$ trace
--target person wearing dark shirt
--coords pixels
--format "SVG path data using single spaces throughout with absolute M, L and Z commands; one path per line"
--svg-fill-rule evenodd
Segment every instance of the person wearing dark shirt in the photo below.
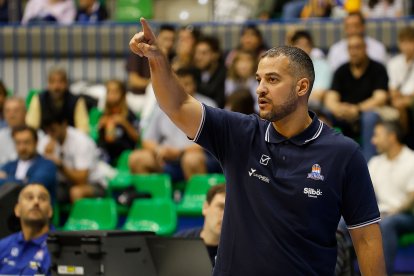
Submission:
M 204 242 L 208 251 L 213 267 L 214 265 L 221 233 L 221 228 L 223 217 L 224 208 L 225 202 L 225 193 L 226 193 L 224 184 L 219 184 L 210 188 L 206 196 L 206 200 L 203 205 L 202 212 L 204 219 L 204 223 L 202 227 L 199 227 L 183 230 L 179 232 L 174 235 L 175 237 L 194 238 L 201 238 Z
M 226 69 L 222 60 L 218 38 L 206 36 L 198 40 L 195 47 L 194 62 L 194 66 L 200 71 L 201 77 L 197 86 L 197 91 L 201 94 L 206 96 L 214 100 L 218 107 L 223 108 L 225 103 L 225 89 Z
M 49 221 L 52 216 L 52 209 L 50 195 L 43 185 L 35 184 L 29 184 L 23 188 L 19 195 L 17 204 L 15 208 L 15 214 L 20 220 L 22 231 L 10 235 L 0 240 L 0 275 L 51 275 L 50 271 L 51 259 L 46 242 L 49 230 Z
M 79 0 L 79 3 L 75 21 L 81 23 L 95 23 L 106 20 L 108 18 L 108 14 L 106 9 L 104 5 L 98 0 Z
M 385 66 L 369 58 L 367 54 L 365 41 L 362 35 L 353 35 L 348 38 L 348 49 L 350 57 L 350 62 L 345 64 L 338 68 L 334 75 L 331 90 L 327 92 L 325 99 L 325 104 L 327 108 L 332 114 L 334 118 L 334 125 L 340 127 L 344 134 L 352 138 L 357 139 L 361 136 L 361 147 L 367 161 L 376 153 L 375 147 L 371 144 L 371 139 L 376 122 L 379 120 L 378 109 L 386 104 L 388 97 L 388 77 Z
M 355 142 L 322 123 L 313 112 L 309 112 L 307 103 L 314 79 L 314 71 L 311 59 L 304 51 L 294 47 L 284 46 L 272 48 L 261 57 L 256 74 L 260 117 L 256 115 L 246 115 L 204 105 L 183 91 L 165 57 L 157 48 L 156 39 L 146 20 L 141 18 L 143 30 L 132 37 L 130 47 L 133 52 L 149 59 L 153 87 L 160 107 L 186 135 L 212 153 L 219 161 L 226 178 L 226 201 L 218 252 L 213 275 L 334 275 L 337 251 L 336 232 L 340 216 L 344 217 L 353 240 L 362 275 L 385 275 L 381 232 L 378 224 L 380 216 L 366 162 Z

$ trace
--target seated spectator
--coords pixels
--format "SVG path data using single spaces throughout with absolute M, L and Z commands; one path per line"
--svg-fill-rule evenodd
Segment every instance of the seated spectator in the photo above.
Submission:
M 25 117 L 26 113 L 25 102 L 22 98 L 14 97 L 10 97 L 6 99 L 4 106 L 4 117 L 7 124 L 7 127 L 0 129 L 0 166 L 1 166 L 10 161 L 15 160 L 17 156 L 12 135 L 12 129 L 21 126 L 25 125 Z
M 225 96 L 224 91 L 225 87 L 226 69 L 222 61 L 220 45 L 218 39 L 214 37 L 207 36 L 199 39 L 196 44 L 194 58 L 194 65 L 200 72 L 201 76 L 198 80 L 197 88 L 197 92 L 208 97 L 214 101 L 218 107 L 223 108 L 225 101 Z
M 404 3 L 403 0 L 369 0 L 363 4 L 362 9 L 363 14 L 367 18 L 395 18 L 403 16 Z
M 234 91 L 234 93 L 230 95 L 230 96 L 226 98 L 226 102 L 225 109 L 236 112 L 242 113 L 248 115 L 256 113 L 257 105 L 257 97 L 253 98 L 250 91 L 244 88 L 242 88 Z
M 130 149 L 134 149 L 139 139 L 139 135 L 138 131 L 139 127 L 139 122 L 133 112 L 128 109 L 126 98 L 126 89 L 124 84 L 117 80 L 111 80 L 106 83 L 106 88 L 107 92 L 106 97 L 106 103 L 104 111 L 98 123 L 99 133 L 99 137 L 98 146 L 104 151 L 105 155 L 108 159 L 109 163 L 114 164 L 117 159 L 124 150 Z
M 255 56 L 249 52 L 243 51 L 238 51 L 234 59 L 232 64 L 229 69 L 227 77 L 225 81 L 225 94 L 226 98 L 233 94 L 236 91 L 243 88 L 248 90 L 255 101 L 254 107 L 255 106 L 257 112 L 258 108 L 256 90 L 258 85 L 256 79 L 255 74 L 257 66 L 257 60 Z
M 402 132 L 397 123 L 387 122 L 381 122 L 376 125 L 372 142 L 376 147 L 380 155 L 374 157 L 369 161 L 368 166 L 382 219 L 380 223 L 382 234 L 385 261 L 388 275 L 393 275 L 394 269 L 394 263 L 398 247 L 398 240 L 403 234 L 414 232 L 414 178 L 413 174 L 414 168 L 414 152 L 402 143 Z
M 49 71 L 47 89 L 41 93 L 32 97 L 26 117 L 26 124 L 36 129 L 44 128 L 43 122 L 47 116 L 53 115 L 60 116 L 64 116 L 69 125 L 73 126 L 86 133 L 89 131 L 89 118 L 85 100 L 82 98 L 74 95 L 69 91 L 68 80 L 66 72 L 63 68 L 55 67 Z
M 7 126 L 7 124 L 4 118 L 4 104 L 8 95 L 6 88 L 1 80 L 0 81 L 0 129 Z
M 388 97 L 388 78 L 386 70 L 384 66 L 368 57 L 364 37 L 357 35 L 349 36 L 347 42 L 350 61 L 338 68 L 334 75 L 331 90 L 326 93 L 325 100 L 326 108 L 331 112 L 334 118 L 334 126 L 340 127 L 345 135 L 346 135 L 358 140 L 361 135 L 361 140 L 362 151 L 367 161 L 375 154 L 375 147 L 370 143 L 374 127 L 379 118 L 377 113 L 378 109 L 386 104 Z
M 12 134 L 18 157 L 17 159 L 7 163 L 0 168 L 0 185 L 7 183 L 15 183 L 25 185 L 32 183 L 35 183 L 43 185 L 47 188 L 52 198 L 52 202 L 54 202 L 55 192 L 57 181 L 56 175 L 57 171 L 55 164 L 49 160 L 47 160 L 37 153 L 36 149 L 38 140 L 37 132 L 33 128 L 26 126 L 21 126 L 13 129 Z
M 10 235 L 0 240 L 0 275 L 51 275 L 50 271 L 51 259 L 46 242 L 48 234 L 50 230 L 49 223 L 53 213 L 50 195 L 43 185 L 35 184 L 29 184 L 22 189 L 19 195 L 17 203 L 15 207 L 15 215 L 20 219 L 21 231 Z
M 164 112 L 158 106 L 152 116 L 149 124 L 143 134 L 142 149 L 136 150 L 132 153 L 129 159 L 129 166 L 132 173 L 147 173 L 162 172 L 170 174 L 174 182 L 189 179 L 192 175 L 210 172 L 216 172 L 220 169 L 216 160 L 199 146 L 190 140 L 175 126 Z M 194 69 L 188 68 L 181 68 L 176 73 L 178 79 L 185 91 L 200 101 L 207 105 L 215 107 L 215 103 L 207 97 L 196 93 L 196 85 Z
M 234 59 L 238 51 L 246 51 L 252 53 L 256 57 L 258 62 L 260 57 L 267 49 L 263 36 L 261 32 L 256 25 L 249 24 L 251 25 L 247 25 L 242 29 L 239 41 L 239 45 L 228 53 L 225 59 L 225 64 L 228 69 L 233 62 L 233 58 Z
M 23 16 L 22 24 L 39 23 L 44 22 L 53 22 L 61 24 L 69 24 L 73 23 L 76 13 L 76 8 L 74 0 L 29 0 L 26 5 Z
M 212 265 L 214 266 L 221 233 L 221 229 L 222 225 L 225 203 L 226 189 L 225 184 L 219 184 L 211 187 L 208 192 L 206 196 L 206 200 L 203 205 L 202 212 L 204 219 L 204 223 L 202 227 L 198 227 L 185 230 L 179 232 L 174 235 L 175 237 L 188 238 L 201 238 L 206 246 L 209 254 Z
M 401 53 L 389 60 L 388 64 L 389 86 L 391 97 L 391 105 L 398 110 L 400 115 L 400 122 L 405 133 L 409 133 L 410 127 L 413 123 L 414 107 L 413 103 L 414 99 L 414 43 L 414 27 L 406 27 L 400 30 L 398 38 L 398 45 Z
M 354 12 L 349 14 L 344 20 L 344 29 L 346 37 L 338 42 L 332 45 L 329 50 L 328 57 L 328 62 L 333 72 L 340 66 L 345 63 L 349 61 L 349 55 L 347 49 L 347 38 L 354 35 L 360 35 L 364 36 L 365 42 L 367 46 L 367 51 L 368 55 L 371 59 L 383 64 L 385 64 L 387 57 L 386 49 L 383 43 L 370 37 L 365 34 L 365 20 L 363 16 L 360 12 Z
M 332 79 L 332 73 L 328 63 L 322 58 L 315 58 L 311 57 L 314 66 L 315 74 L 315 78 L 313 86 L 312 91 L 309 98 L 309 107 L 312 109 L 320 109 L 323 103 L 323 98 L 326 92 L 330 87 Z M 297 47 L 303 50 L 310 56 L 313 49 L 313 40 L 309 32 L 302 30 L 298 30 L 293 34 L 291 41 L 292 46 Z
M 334 1 L 332 0 L 308 0 L 306 4 L 302 9 L 300 17 L 304 19 L 318 17 L 316 18 L 326 17 L 330 17 L 332 8 L 334 5 Z
M 307 2 L 306 0 L 294 0 L 292 1 L 288 1 L 288 2 L 284 4 L 282 12 L 282 18 L 286 20 L 289 20 L 299 18 L 304 7 L 306 6 Z
M 96 23 L 108 19 L 108 13 L 106 9 L 105 5 L 98 0 L 79 0 L 79 3 L 76 16 L 75 21 L 81 23 Z
M 54 162 L 58 169 L 57 199 L 59 203 L 75 202 L 77 200 L 86 197 L 101 197 L 105 195 L 106 182 L 103 173 L 98 166 L 98 150 L 93 140 L 87 135 L 79 130 L 69 126 L 66 120 L 63 116 L 53 116 L 45 119 L 44 124 L 47 135 L 39 141 L 38 150 L 46 158 Z
M 185 68 L 193 66 L 193 61 L 195 46 L 197 42 L 201 35 L 201 33 L 198 28 L 194 28 L 196 27 L 190 25 L 186 26 L 182 26 L 178 32 L 178 38 L 176 46 L 176 56 L 172 59 L 171 64 L 172 68 L 176 71 L 180 68 Z

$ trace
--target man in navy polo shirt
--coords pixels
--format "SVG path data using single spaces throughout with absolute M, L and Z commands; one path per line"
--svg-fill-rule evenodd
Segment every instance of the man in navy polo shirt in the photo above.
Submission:
M 24 187 L 19 195 L 18 202 L 15 208 L 15 213 L 20 219 L 22 230 L 5 238 L 0 241 L 0 275 L 50 275 L 49 270 L 51 259 L 46 244 L 47 234 L 49 231 L 49 221 L 52 216 L 52 210 L 50 196 L 47 190 L 43 185 L 37 184 L 29 184 Z
M 308 108 L 307 103 L 314 79 L 313 61 L 302 50 L 292 47 L 280 47 L 269 50 L 260 60 L 256 76 L 259 84 L 257 90 L 260 116 L 235 113 L 205 106 L 186 94 L 179 85 L 166 59 L 156 46 L 156 40 L 147 22 L 141 18 L 143 32 L 138 33 L 130 40 L 130 47 L 133 52 L 149 59 L 154 90 L 160 106 L 175 124 L 188 136 L 213 153 L 222 165 L 227 183 L 224 219 L 214 275 L 333 275 L 336 261 L 336 230 L 341 214 L 345 218 L 353 240 L 363 275 L 385 275 L 381 235 L 378 223 L 380 217 L 366 163 L 356 144 L 325 125 Z

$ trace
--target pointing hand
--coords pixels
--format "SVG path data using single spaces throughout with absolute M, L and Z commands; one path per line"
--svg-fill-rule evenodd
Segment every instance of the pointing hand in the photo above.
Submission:
M 134 35 L 130 41 L 129 45 L 132 52 L 142 57 L 144 56 L 148 58 L 157 56 L 163 54 L 156 45 L 156 38 L 147 21 L 142 17 L 140 20 L 142 27 L 142 31 Z

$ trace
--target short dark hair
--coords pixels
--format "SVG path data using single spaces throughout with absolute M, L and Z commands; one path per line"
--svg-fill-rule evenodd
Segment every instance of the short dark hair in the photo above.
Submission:
M 304 51 L 298 48 L 290 46 L 278 46 L 271 49 L 267 51 L 262 55 L 261 59 L 268 57 L 273 57 L 284 56 L 288 58 L 290 62 L 290 71 L 292 75 L 298 79 L 305 77 L 305 78 L 309 79 L 309 83 L 310 83 L 308 91 L 308 98 L 312 89 L 315 78 L 315 74 L 312 60 Z
M 405 40 L 413 41 L 414 39 L 414 28 L 410 26 L 406 26 L 399 31 L 398 38 L 399 41 L 407 41 Z
M 376 126 L 383 126 L 386 130 L 387 132 L 391 134 L 395 134 L 396 138 L 399 143 L 403 143 L 404 138 L 404 134 L 400 124 L 398 121 L 393 120 L 389 121 L 385 120 L 381 120 L 376 123 Z
M 178 77 L 182 77 L 191 76 L 195 83 L 198 83 L 200 79 L 200 73 L 198 69 L 193 67 L 182 67 L 178 69 L 175 72 Z
M 213 52 L 217 53 L 221 53 L 220 43 L 218 39 L 216 37 L 212 36 L 204 36 L 200 37 L 196 44 L 204 43 L 208 45 Z
M 365 25 L 365 18 L 361 12 L 359 11 L 353 11 L 355 12 L 351 12 L 345 17 L 348 18 L 353 16 L 357 16 L 359 18 L 362 25 Z
M 207 203 L 210 205 L 216 195 L 219 194 L 225 194 L 226 192 L 226 188 L 225 184 L 219 184 L 211 187 L 207 193 L 206 198 Z
M 176 29 L 174 25 L 170 24 L 161 24 L 159 28 L 159 33 L 163 31 L 168 31 L 175 32 Z
M 311 35 L 310 32 L 309 32 L 305 30 L 299 30 L 295 32 L 291 39 L 291 43 L 294 44 L 299 40 L 299 39 L 304 38 L 313 46 L 313 40 Z
M 26 131 L 30 132 L 35 142 L 39 141 L 38 140 L 38 138 L 37 131 L 33 128 L 32 127 L 25 125 L 21 125 L 23 126 L 18 126 L 14 128 L 13 127 L 12 133 L 12 137 L 14 138 L 16 134 L 22 132 Z
M 55 124 L 62 125 L 63 123 L 67 123 L 68 121 L 67 119 L 62 112 L 55 112 L 57 113 L 52 113 L 46 114 L 42 120 L 41 125 L 44 130 L 51 126 Z

